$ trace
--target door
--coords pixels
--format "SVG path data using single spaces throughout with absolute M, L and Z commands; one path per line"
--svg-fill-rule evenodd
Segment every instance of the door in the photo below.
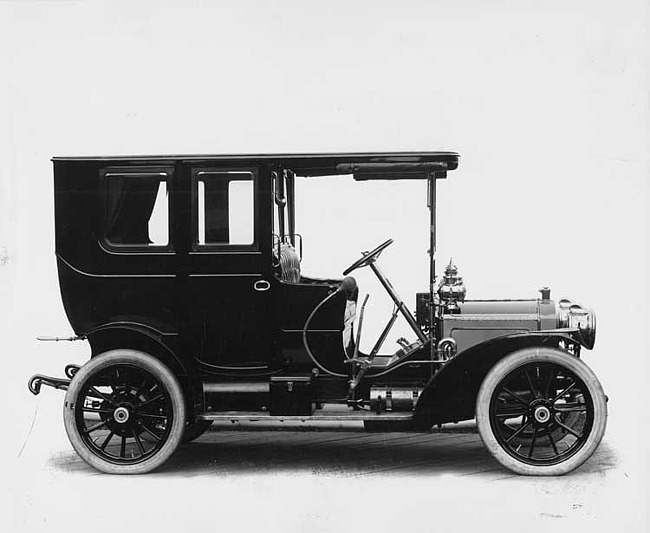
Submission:
M 262 203 L 260 199 L 263 189 L 260 185 L 258 168 L 232 166 L 196 165 L 190 169 L 191 193 L 191 245 L 188 252 L 187 287 L 188 334 L 192 337 L 190 343 L 200 370 L 220 372 L 226 370 L 248 369 L 267 366 L 271 359 L 271 283 L 270 248 L 263 245 L 264 226 L 260 213 Z

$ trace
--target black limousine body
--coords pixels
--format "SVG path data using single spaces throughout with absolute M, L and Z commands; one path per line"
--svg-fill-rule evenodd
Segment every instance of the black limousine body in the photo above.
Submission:
M 464 283 L 452 261 L 436 276 L 436 183 L 458 167 L 459 155 L 450 151 L 352 154 L 100 157 L 54 158 L 56 256 L 62 300 L 76 339 L 89 342 L 91 359 L 83 366 L 67 365 L 64 378 L 35 375 L 28 382 L 35 395 L 43 384 L 67 390 L 63 410 L 65 427 L 73 448 L 91 466 L 108 473 L 146 473 L 161 465 L 181 443 L 196 439 L 216 420 L 360 420 L 370 429 L 428 430 L 433 425 L 476 418 L 479 432 L 487 448 L 502 465 L 522 475 L 559 475 L 575 469 L 592 455 L 604 434 L 607 414 L 606 398 L 596 376 L 580 358 L 581 350 L 594 348 L 595 313 L 568 299 L 552 300 L 547 287 L 531 300 L 468 300 Z M 296 186 L 308 186 L 309 178 L 330 176 L 358 180 L 426 180 L 430 222 L 430 273 L 412 311 L 379 267 L 378 259 L 392 239 L 361 255 L 336 279 L 313 279 L 301 272 L 302 238 L 296 231 Z M 360 298 L 354 270 L 369 267 L 394 302 L 394 311 L 368 354 L 359 349 L 366 299 Z M 383 348 L 397 318 L 405 319 L 413 338 L 399 338 L 394 349 Z

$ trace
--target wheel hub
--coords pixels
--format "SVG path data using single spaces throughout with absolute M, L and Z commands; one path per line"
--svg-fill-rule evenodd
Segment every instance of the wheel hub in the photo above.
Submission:
M 123 406 L 119 406 L 121 407 L 116 408 L 113 414 L 113 417 L 117 423 L 123 424 L 128 421 L 130 417 L 130 413 L 129 409 Z
M 553 410 L 552 405 L 548 401 L 540 399 L 531 403 L 529 409 L 529 415 L 536 425 L 541 426 L 545 426 L 549 424 L 552 420 Z
M 549 421 L 550 417 L 550 411 L 547 407 L 543 406 L 538 406 L 534 411 L 534 415 L 533 415 L 535 419 L 538 423 L 543 424 Z

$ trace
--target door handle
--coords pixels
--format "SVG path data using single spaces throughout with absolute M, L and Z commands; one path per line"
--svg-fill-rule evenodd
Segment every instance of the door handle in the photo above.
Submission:
M 269 282 L 265 280 L 259 280 L 255 282 L 253 286 L 255 290 L 260 292 L 264 292 L 270 289 L 271 286 Z

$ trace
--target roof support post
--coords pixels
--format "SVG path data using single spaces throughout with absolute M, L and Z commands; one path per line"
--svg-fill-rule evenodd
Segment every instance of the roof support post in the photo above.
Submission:
M 435 340 L 436 332 L 435 328 L 436 324 L 436 308 L 434 302 L 436 275 L 435 263 L 436 241 L 436 185 L 437 177 L 435 172 L 431 172 L 428 176 L 427 204 L 430 212 L 430 242 L 429 246 L 430 266 L 429 303 L 429 335 L 431 339 L 430 348 L 431 359 L 433 360 L 437 358 Z
M 275 187 L 274 200 L 277 207 L 279 229 L 280 235 L 279 234 L 280 243 L 285 243 L 285 208 L 286 204 L 285 189 L 285 169 L 279 168 L 278 170 L 273 172 L 274 183 Z
M 286 174 L 286 186 L 288 213 L 288 235 L 292 246 L 296 247 L 295 226 L 295 173 L 287 169 Z

